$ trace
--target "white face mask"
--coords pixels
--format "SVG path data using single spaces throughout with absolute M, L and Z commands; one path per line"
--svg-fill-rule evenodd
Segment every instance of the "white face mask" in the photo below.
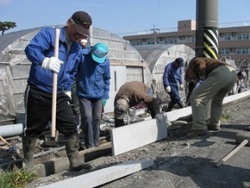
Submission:
M 87 42 L 87 39 L 81 39 L 80 43 L 81 43 L 82 46 L 86 46 Z

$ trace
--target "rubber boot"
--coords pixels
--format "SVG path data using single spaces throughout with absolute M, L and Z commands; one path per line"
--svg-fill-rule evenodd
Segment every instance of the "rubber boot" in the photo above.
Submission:
M 166 109 L 167 112 L 171 111 L 174 106 L 173 102 L 171 100 L 168 104 L 167 111 Z
M 115 125 L 116 129 L 118 127 L 124 126 L 125 124 L 123 119 L 119 120 L 121 119 L 116 119 L 115 117 Z
M 66 151 L 70 164 L 70 170 L 73 171 L 78 171 L 82 169 L 90 169 L 91 167 L 91 166 L 83 162 L 83 161 L 80 157 L 78 149 L 78 144 L 79 146 L 78 139 L 78 135 L 77 133 L 75 134 L 68 135 L 66 136 L 65 134 L 66 141 L 65 148 L 66 146 Z
M 180 100 L 178 103 L 177 103 L 180 108 L 184 108 L 184 106 Z
M 160 112 L 160 108 L 158 103 L 156 99 L 154 97 L 153 100 L 151 102 L 147 103 L 147 106 L 151 114 L 151 117 L 154 118 L 155 118 L 156 114 L 159 114 Z
M 36 142 L 37 138 L 35 137 L 22 137 L 22 142 L 23 154 L 24 158 L 23 165 L 24 168 L 30 169 L 34 168 L 34 159 L 33 161 L 34 151 L 36 146 Z

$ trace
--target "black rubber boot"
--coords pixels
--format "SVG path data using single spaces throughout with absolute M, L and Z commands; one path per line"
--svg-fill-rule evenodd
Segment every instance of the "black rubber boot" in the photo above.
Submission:
M 34 168 L 34 159 L 33 161 L 34 151 L 36 146 L 36 142 L 37 138 L 35 137 L 22 137 L 23 157 L 24 155 L 23 166 L 25 168 L 30 169 Z
M 167 111 L 166 109 L 167 112 L 171 111 L 174 106 L 173 102 L 171 100 L 168 104 Z
M 184 108 L 184 106 L 181 101 L 177 103 L 180 108 Z
M 78 135 L 77 133 L 75 134 L 68 135 L 66 136 L 65 134 L 66 142 L 66 146 L 65 144 L 66 150 L 66 151 L 70 164 L 70 170 L 73 171 L 78 171 L 82 169 L 90 169 L 91 167 L 91 166 L 83 162 L 83 161 L 80 157 L 78 149 L 79 144 L 78 141 Z
M 123 119 L 116 119 L 115 117 L 115 125 L 116 129 L 118 127 L 124 126 L 125 124 Z
M 154 118 L 155 118 L 156 114 L 160 113 L 160 108 L 158 103 L 156 99 L 154 97 L 153 100 L 151 102 L 147 103 L 147 107 L 151 114 L 151 117 Z

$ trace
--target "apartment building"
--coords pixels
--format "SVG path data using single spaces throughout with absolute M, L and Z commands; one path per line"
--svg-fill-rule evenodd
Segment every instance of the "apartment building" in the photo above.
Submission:
M 156 28 L 152 29 L 150 33 L 138 34 L 137 35 L 123 36 L 123 39 L 129 41 L 132 46 L 140 45 L 165 44 L 184 44 L 190 47 L 195 50 L 196 34 L 196 21 L 192 20 L 184 20 L 182 21 L 178 21 L 178 26 L 177 31 L 160 31 Z M 219 43 L 218 47 L 219 51 L 218 58 L 221 59 L 226 57 L 235 60 L 236 64 L 240 64 L 244 63 L 248 66 L 250 62 L 250 25 L 244 26 L 224 27 L 218 29 L 219 35 L 218 37 Z

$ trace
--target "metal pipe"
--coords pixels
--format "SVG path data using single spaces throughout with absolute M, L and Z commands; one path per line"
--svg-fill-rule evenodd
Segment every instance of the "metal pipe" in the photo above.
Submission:
M 218 0 L 197 0 L 196 3 L 196 53 L 196 57 L 204 57 L 213 58 L 217 59 L 218 53 Z
M 9 137 L 13 136 L 20 135 L 23 133 L 23 124 L 21 123 L 17 123 L 19 124 L 12 124 L 8 125 L 0 126 L 0 135 L 3 137 Z

